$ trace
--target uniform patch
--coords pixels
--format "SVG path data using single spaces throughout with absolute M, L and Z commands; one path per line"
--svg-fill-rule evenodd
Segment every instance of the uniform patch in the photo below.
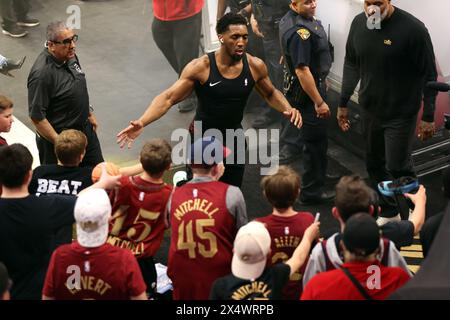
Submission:
M 301 40 L 307 40 L 310 36 L 311 35 L 309 30 L 304 28 L 299 28 L 301 29 L 297 30 L 298 35 L 303 39 Z
M 388 39 L 389 40 L 384 40 L 384 44 L 387 45 L 391 46 L 392 45 L 392 41 Z

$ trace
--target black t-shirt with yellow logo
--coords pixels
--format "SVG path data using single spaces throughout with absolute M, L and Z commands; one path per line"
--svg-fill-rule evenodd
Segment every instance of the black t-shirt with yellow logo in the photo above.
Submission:
M 210 296 L 210 299 L 215 300 L 278 300 L 282 299 L 282 290 L 286 283 L 288 282 L 290 274 L 290 266 L 284 263 L 279 263 L 277 264 L 265 269 L 262 275 L 253 281 L 238 278 L 231 274 L 227 276 L 217 279 L 213 285 Z

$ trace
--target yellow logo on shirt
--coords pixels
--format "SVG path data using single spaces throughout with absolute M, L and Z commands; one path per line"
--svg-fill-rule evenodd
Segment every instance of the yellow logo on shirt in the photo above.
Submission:
M 392 41 L 388 39 L 389 40 L 384 40 L 384 44 L 390 46 L 392 45 Z
M 300 28 L 297 32 L 302 39 L 306 41 L 310 36 L 311 35 L 309 30 L 304 28 Z

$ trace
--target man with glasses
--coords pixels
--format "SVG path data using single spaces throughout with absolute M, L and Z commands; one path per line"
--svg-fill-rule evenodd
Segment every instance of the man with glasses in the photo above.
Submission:
M 89 103 L 89 98 L 85 75 L 81 68 L 75 49 L 78 36 L 62 22 L 53 22 L 47 28 L 47 36 L 46 47 L 36 60 L 30 72 L 28 79 L 28 93 L 29 115 L 36 129 L 36 138 L 41 164 L 56 164 L 57 160 L 54 151 L 54 143 L 59 133 L 66 129 L 75 129 L 83 132 L 88 140 L 85 157 L 79 166 L 93 166 L 104 161 L 96 132 L 97 122 Z

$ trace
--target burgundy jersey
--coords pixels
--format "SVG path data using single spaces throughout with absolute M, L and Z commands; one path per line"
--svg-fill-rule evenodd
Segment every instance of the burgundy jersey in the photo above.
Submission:
M 314 218 L 312 214 L 308 212 L 299 212 L 295 215 L 289 217 L 270 215 L 255 220 L 265 223 L 272 239 L 270 260 L 267 262 L 270 264 L 274 264 L 286 261 L 292 257 L 293 253 L 302 240 L 305 230 L 314 222 Z M 300 269 L 300 270 L 292 275 L 288 283 L 283 289 L 282 293 L 283 299 L 287 299 L 298 300 L 302 291 L 302 277 L 306 267 L 306 262 Z
M 216 279 L 231 273 L 231 264 L 233 243 L 236 233 L 236 224 L 235 219 L 230 213 L 226 205 L 226 195 L 229 185 L 216 181 L 189 183 L 175 189 L 172 197 L 170 209 L 171 229 L 171 241 L 168 259 L 168 274 L 173 282 L 173 299 L 180 300 L 208 299 L 212 284 Z
M 43 292 L 45 296 L 54 298 L 58 300 L 127 300 L 134 296 L 137 296 L 145 292 L 146 288 L 142 275 L 135 257 L 127 250 L 119 248 L 106 244 L 96 248 L 84 248 L 75 241 L 71 244 L 61 246 L 55 250 L 51 258 L 44 285 Z
M 118 247 L 130 249 L 137 258 L 149 257 L 154 256 L 160 246 L 163 239 L 165 226 L 164 221 L 164 216 L 168 200 L 172 191 L 172 186 L 164 184 L 156 184 L 146 181 L 139 177 L 124 177 L 120 180 L 122 185 L 113 197 L 113 201 L 112 209 L 113 215 L 110 223 L 109 236 L 107 242 Z

